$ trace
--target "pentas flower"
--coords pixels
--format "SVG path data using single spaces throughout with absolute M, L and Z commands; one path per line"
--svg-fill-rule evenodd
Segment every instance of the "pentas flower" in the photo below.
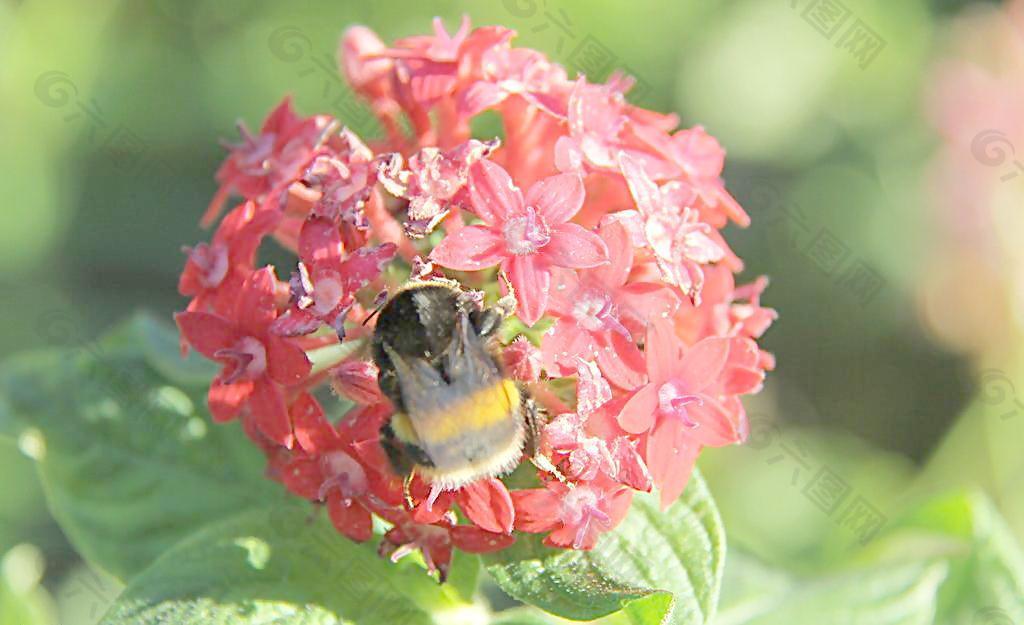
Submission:
M 547 368 L 550 373 L 563 375 L 576 369 L 578 359 L 595 357 L 604 375 L 623 388 L 631 388 L 639 382 L 622 358 L 634 363 L 640 358 L 634 337 L 639 338 L 649 317 L 667 317 L 677 309 L 680 298 L 662 282 L 629 282 L 633 261 L 633 249 L 626 227 L 611 220 L 598 230 L 610 254 L 608 264 L 580 271 L 554 270 L 548 310 L 557 320 L 545 337 L 543 348 Z
M 520 513 L 516 520 L 516 529 L 526 532 L 535 533 L 549 532 L 544 542 L 550 546 L 565 547 L 581 550 L 593 549 L 601 534 L 612 529 L 622 521 L 628 511 L 632 496 L 632 490 L 607 480 L 596 480 L 572 487 L 557 481 L 548 482 L 543 488 L 517 491 L 512 494 L 516 508 Z
M 217 179 L 221 186 L 208 208 L 202 220 L 203 225 L 209 225 L 216 219 L 225 200 L 233 191 L 248 199 L 258 201 L 275 189 L 297 177 L 305 167 L 317 147 L 330 131 L 330 117 L 323 115 L 302 119 L 293 112 L 290 98 L 285 98 L 263 123 L 259 134 L 253 135 L 243 123 L 238 123 L 242 141 L 237 144 L 226 144 L 232 153 L 217 172 Z
M 272 268 L 268 267 L 253 273 L 241 287 L 232 316 L 228 318 L 205 312 L 185 312 L 177 314 L 175 318 L 183 336 L 189 345 L 205 356 L 222 363 L 223 368 L 210 387 L 208 401 L 212 417 L 219 422 L 234 419 L 244 409 L 252 414 L 260 430 L 271 440 L 289 448 L 293 445 L 294 438 L 285 395 L 286 388 L 301 383 L 310 372 L 311 364 L 303 350 L 295 344 L 271 332 L 269 328 L 277 317 L 276 294 L 277 281 Z
M 179 293 L 192 298 L 187 310 L 213 312 L 225 314 L 234 306 L 243 282 L 254 270 L 255 254 L 263 238 L 274 230 L 281 218 L 281 212 L 273 208 L 262 208 L 251 201 L 247 201 L 229 212 L 218 227 L 210 243 L 200 243 L 193 247 L 183 249 L 188 257 L 178 285 Z
M 484 142 L 470 140 L 451 150 L 443 151 L 434 147 L 424 148 L 411 157 L 407 167 L 403 167 L 403 159 L 401 153 L 392 153 L 379 169 L 378 175 L 381 183 L 394 196 L 408 200 L 407 219 L 404 225 L 407 235 L 417 238 L 427 235 L 452 211 L 469 204 L 467 188 L 470 166 L 490 154 L 499 145 L 499 141 Z
M 639 210 L 643 236 L 655 259 L 665 281 L 679 287 L 693 300 L 699 299 L 704 279 L 702 266 L 722 260 L 726 252 L 712 239 L 710 226 L 700 221 L 697 213 L 689 208 L 671 201 L 671 189 L 658 188 L 639 162 L 625 152 L 619 154 L 620 167 Z
M 680 494 L 687 481 L 688 471 L 678 470 L 690 463 L 694 447 L 727 445 L 744 441 L 749 430 L 744 412 L 731 399 L 737 395 L 759 391 L 764 373 L 757 368 L 756 346 L 742 337 L 708 337 L 688 348 L 683 346 L 674 333 L 674 325 L 670 319 L 652 319 L 645 338 L 646 383 L 634 390 L 618 416 L 618 422 L 625 431 L 634 434 L 647 434 L 645 457 L 655 482 L 661 491 L 662 505 L 668 505 Z
M 726 224 L 750 222 L 721 180 L 725 150 L 700 127 L 677 129 L 678 118 L 629 104 L 630 77 L 617 73 L 603 83 L 572 75 L 538 51 L 512 46 L 514 31 L 496 25 L 473 29 L 467 18 L 453 34 L 435 20 L 434 33 L 386 44 L 366 27 L 351 27 L 341 40 L 339 61 L 354 90 L 366 99 L 386 136 L 364 141 L 331 116 L 300 117 L 286 98 L 255 134 L 245 130 L 216 175 L 221 186 L 202 222 L 215 222 L 226 197 L 235 192 L 245 200 L 224 217 L 210 241 L 189 247 L 178 290 L 190 300 L 176 317 L 183 344 L 222 366 L 207 394 L 214 421 L 241 419 L 245 433 L 267 458 L 268 476 L 294 495 L 324 509 L 338 532 L 355 541 L 378 540 L 380 555 L 395 560 L 418 550 L 427 570 L 444 580 L 455 548 L 477 554 L 509 547 L 522 532 L 543 534 L 547 546 L 591 550 L 626 518 L 634 493 L 653 492 L 667 508 L 681 495 L 701 448 L 742 442 L 748 433 L 742 395 L 758 392 L 775 359 L 756 345 L 777 314 L 762 304 L 765 277 L 738 286 L 735 274 L 744 267 L 720 232 Z M 395 471 L 381 443 L 381 429 L 394 416 L 369 353 L 377 309 L 408 281 L 459 280 L 467 307 L 488 305 L 501 293 L 514 293 L 516 317 L 501 327 L 492 346 L 498 362 L 540 408 L 538 454 L 508 482 L 502 475 L 481 477 L 454 489 Z M 295 257 L 283 266 L 257 269 L 260 247 L 270 237 Z M 484 110 L 500 116 L 505 138 L 470 136 L 471 121 Z M 535 326 L 512 338 L 509 329 Z
M 375 441 L 380 422 L 365 413 L 356 413 L 337 429 L 327 420 L 319 403 L 309 393 L 300 395 L 291 406 L 290 414 L 293 421 L 298 447 L 293 451 L 281 451 L 271 459 L 271 472 L 292 492 L 301 497 L 315 501 L 325 502 L 332 522 L 341 532 L 353 540 L 366 541 L 372 537 L 372 516 L 364 502 L 370 497 L 388 496 L 387 477 L 363 459 L 358 451 L 359 447 Z
M 552 267 L 583 269 L 608 263 L 608 249 L 603 240 L 594 233 L 569 221 L 581 208 L 584 200 L 584 187 L 578 176 L 569 173 L 553 176 L 533 184 L 524 196 L 503 167 L 484 159 L 471 168 L 469 183 L 472 210 L 484 223 L 461 228 L 444 239 L 430 254 L 431 260 L 451 269 L 473 271 L 498 265 L 511 282 L 518 302 L 518 316 L 528 325 L 534 325 L 546 311 L 550 288 Z
M 461 95 L 458 107 L 459 116 L 471 117 L 483 111 L 495 108 L 510 98 L 521 98 L 526 104 L 542 109 L 549 114 L 565 118 L 564 101 L 557 92 L 563 89 L 568 83 L 565 71 L 562 67 L 549 61 L 546 56 L 535 50 L 502 47 L 494 47 L 483 55 L 480 79 L 470 85 Z
M 378 278 L 383 268 L 394 256 L 397 247 L 390 243 L 359 248 L 346 256 L 339 229 L 335 222 L 321 217 L 311 217 L 304 223 L 299 239 L 299 262 L 297 271 L 291 281 L 292 306 L 273 323 L 273 332 L 285 336 L 295 336 L 309 334 L 325 324 L 340 333 L 344 333 L 343 321 L 355 300 L 356 292 Z

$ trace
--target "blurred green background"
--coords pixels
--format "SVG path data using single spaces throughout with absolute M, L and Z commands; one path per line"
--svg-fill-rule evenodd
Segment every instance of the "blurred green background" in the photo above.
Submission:
M 217 139 L 234 140 L 237 118 L 254 127 L 285 93 L 293 93 L 300 113 L 333 112 L 361 133 L 372 134 L 373 123 L 322 65 L 332 65 L 337 38 L 347 25 L 362 22 L 386 40 L 429 30 L 431 16 L 440 15 L 453 30 L 464 11 L 478 24 L 502 23 L 519 31 L 519 40 L 598 80 L 618 66 L 639 76 L 638 102 L 650 108 L 680 113 L 684 125 L 704 124 L 728 150 L 725 180 L 754 219 L 751 228 L 726 233 L 748 268 L 742 278 L 772 277 L 765 301 L 782 314 L 763 342 L 780 363 L 761 394 L 749 403 L 754 433 L 749 447 L 709 452 L 702 462 L 734 543 L 790 569 L 815 570 L 857 546 L 863 537 L 816 505 L 806 486 L 823 473 L 836 477 L 886 519 L 908 500 L 957 484 L 980 484 L 1024 538 L 1024 495 L 1011 488 L 1024 474 L 1021 448 L 1024 414 L 1004 416 L 1019 398 L 1011 391 L 1001 400 L 985 384 L 1019 381 L 1020 326 L 1011 323 L 989 344 L 953 342 L 922 313 L 922 285 L 941 267 L 944 223 L 928 185 L 929 166 L 944 144 L 924 111 L 937 60 L 952 55 L 952 20 L 997 4 L 949 0 L 848 0 L 838 5 L 885 42 L 878 55 L 858 56 L 808 12 L 818 0 L 669 1 L 489 0 L 485 2 L 181 0 L 0 0 L 0 190 L 6 206 L 0 216 L 0 354 L 46 345 L 82 345 L 135 308 L 148 308 L 166 317 L 185 304 L 174 289 L 184 258 L 179 248 L 205 238 L 196 221 L 215 190 L 213 174 L 224 154 Z M 82 564 L 49 517 L 31 465 L 32 439 L 0 448 L 0 554 L 4 555 L 0 588 L 0 624 L 31 622 L 16 610 L 39 610 L 63 625 L 96 622 L 118 585 Z M 955 288 L 942 296 L 941 308 L 955 311 L 971 302 Z M 974 321 L 983 327 L 1014 316 L 1000 308 Z M 1011 300 L 995 292 L 1015 288 L 995 281 L 993 301 Z M 1009 181 L 1019 195 L 1024 179 Z

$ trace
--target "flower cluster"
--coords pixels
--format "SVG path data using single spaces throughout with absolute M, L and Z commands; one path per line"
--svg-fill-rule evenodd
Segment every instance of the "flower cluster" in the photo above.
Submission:
M 246 433 L 267 454 L 269 475 L 298 496 L 324 505 L 336 529 L 356 542 L 372 538 L 375 516 L 388 528 L 380 552 L 395 559 L 417 548 L 443 579 L 454 548 L 483 553 L 511 545 L 517 532 L 545 533 L 548 545 L 587 550 L 625 517 L 634 492 L 655 490 L 666 507 L 682 493 L 701 448 L 743 442 L 748 428 L 740 396 L 758 391 L 774 360 L 755 343 L 776 316 L 759 302 L 766 280 L 737 287 L 733 277 L 743 266 L 720 234 L 729 221 L 745 227 L 750 220 L 722 183 L 723 149 L 700 127 L 677 130 L 678 119 L 628 104 L 632 79 L 618 73 L 602 84 L 576 78 L 535 50 L 511 47 L 514 31 L 496 26 L 471 29 L 467 19 L 453 36 L 436 20 L 433 35 L 404 38 L 389 47 L 362 26 L 347 30 L 340 47 L 340 65 L 351 86 L 371 105 L 385 138 L 365 142 L 330 116 L 298 117 L 287 99 L 272 112 L 257 134 L 245 130 L 216 176 L 221 186 L 202 222 L 215 223 L 227 198 L 240 195 L 242 201 L 222 218 L 210 242 L 190 247 L 178 290 L 192 300 L 177 317 L 184 349 L 193 349 L 224 366 L 208 390 L 214 420 L 242 419 Z M 373 329 L 373 309 L 406 278 L 441 273 L 491 297 L 512 291 L 522 332 L 502 349 L 505 368 L 543 408 L 544 420 L 534 486 L 511 490 L 498 478 L 482 479 L 453 491 L 441 491 L 415 477 L 405 497 L 402 476 L 394 474 L 379 443 L 379 430 L 393 412 L 377 385 L 377 371 L 364 347 Z M 298 257 L 287 281 L 256 262 L 258 248 L 269 237 Z M 470 120 L 487 110 L 503 121 L 503 137 L 470 137 Z

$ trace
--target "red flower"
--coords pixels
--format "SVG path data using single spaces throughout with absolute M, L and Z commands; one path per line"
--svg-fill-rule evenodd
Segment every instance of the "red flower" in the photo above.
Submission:
M 371 500 L 380 502 L 375 505 L 397 505 L 401 500 L 397 487 L 392 487 L 388 478 L 377 470 L 372 462 L 367 462 L 365 447 L 376 444 L 380 423 L 380 414 L 368 409 L 349 414 L 341 427 L 335 428 L 328 422 L 319 403 L 309 394 L 303 394 L 292 405 L 290 411 L 298 444 L 294 451 L 278 455 L 272 462 L 272 468 L 291 492 L 310 500 L 325 502 L 332 522 L 338 530 L 353 540 L 364 541 L 372 538 Z
M 536 182 L 528 191 L 525 198 L 502 167 L 484 159 L 471 168 L 469 184 L 473 210 L 485 224 L 466 227 L 448 235 L 431 253 L 430 258 L 442 266 L 465 271 L 478 270 L 499 264 L 512 283 L 519 304 L 518 315 L 527 325 L 533 325 L 546 311 L 553 267 L 584 268 L 595 267 L 608 261 L 608 248 L 596 234 L 568 221 L 580 210 L 584 200 L 584 187 L 579 177 L 572 174 L 561 174 Z
M 299 255 L 301 260 L 291 282 L 292 307 L 272 324 L 273 331 L 284 336 L 297 336 L 312 333 L 324 323 L 341 333 L 345 316 L 352 305 L 357 291 L 366 286 L 380 275 L 383 266 L 393 258 L 397 247 L 389 243 L 374 247 L 362 247 L 346 256 L 338 228 L 333 221 L 322 217 L 312 217 L 305 222 L 299 236 Z
M 365 27 L 351 28 L 342 39 L 339 60 L 355 91 L 366 98 L 386 136 L 366 143 L 328 116 L 298 117 L 285 98 L 254 136 L 246 128 L 216 175 L 221 185 L 202 222 L 211 223 L 232 191 L 247 201 L 227 214 L 210 242 L 191 247 L 178 289 L 192 300 L 177 318 L 183 343 L 224 365 L 209 388 L 209 405 L 215 421 L 241 417 L 244 432 L 268 458 L 268 475 L 294 494 L 325 507 L 337 531 L 358 542 L 372 538 L 375 518 L 391 524 L 379 552 L 394 559 L 419 549 L 429 569 L 445 579 L 454 548 L 481 553 L 512 545 L 515 531 L 547 533 L 547 545 L 587 550 L 624 518 L 633 492 L 657 488 L 666 507 L 681 493 L 702 447 L 743 441 L 748 427 L 741 394 L 757 392 L 775 360 L 755 343 L 776 317 L 775 311 L 760 304 L 765 279 L 737 288 L 734 277 L 743 263 L 729 248 L 720 231 L 730 220 L 744 226 L 749 220 L 720 179 L 725 151 L 700 126 L 677 131 L 678 118 L 626 103 L 634 79 L 617 72 L 603 83 L 567 79 L 566 70 L 537 51 L 511 47 L 514 31 L 498 26 L 471 29 L 467 18 L 451 36 L 436 19 L 433 34 L 403 38 L 389 47 Z M 532 326 L 550 312 L 554 325 L 542 336 L 526 331 L 498 354 L 508 375 L 528 385 L 531 398 L 555 416 L 540 428 L 539 488 L 510 491 L 504 480 L 486 477 L 449 492 L 413 477 L 407 493 L 380 443 L 380 429 L 393 410 L 376 383 L 379 372 L 364 348 L 374 326 L 348 322 L 371 319 L 368 288 L 394 290 L 408 280 L 451 279 L 443 269 L 478 273 L 456 277 L 467 284 L 466 306 L 480 304 L 497 291 L 514 290 L 520 320 Z M 255 270 L 258 247 L 267 235 L 299 258 L 288 285 L 277 281 L 273 268 Z M 489 109 L 503 121 L 503 139 L 471 138 L 470 118 Z M 317 400 L 329 385 L 348 411 L 330 422 Z
M 418 523 L 405 511 L 397 509 L 376 511 L 395 526 L 385 534 L 379 550 L 380 554 L 395 561 L 416 550 L 420 550 L 429 572 L 437 572 L 442 583 L 446 580 L 450 566 L 453 546 L 471 553 L 488 553 L 506 548 L 515 542 L 515 538 L 508 534 L 489 532 L 476 526 L 456 524 L 452 514 L 447 514 L 435 523 L 429 524 Z
M 295 440 L 285 401 L 285 387 L 297 385 L 308 375 L 311 365 L 302 349 L 288 340 L 269 332 L 269 327 L 276 317 L 275 292 L 277 281 L 272 268 L 267 267 L 252 274 L 241 287 L 232 317 L 228 318 L 205 312 L 179 312 L 175 318 L 182 334 L 191 346 L 206 357 L 223 363 L 223 370 L 213 381 L 207 398 L 214 420 L 225 421 L 235 418 L 246 407 L 254 417 L 260 431 L 271 440 L 290 448 Z
M 325 138 L 330 127 L 330 117 L 323 115 L 304 118 L 297 117 L 292 107 L 290 98 L 285 98 L 270 114 L 264 122 L 258 135 L 253 135 L 243 123 L 239 123 L 239 131 L 242 136 L 241 144 L 227 144 L 231 153 L 215 175 L 221 186 L 202 219 L 202 224 L 207 227 L 215 220 L 224 201 L 233 190 L 249 200 L 257 200 L 276 188 L 280 188 L 299 177 L 319 144 Z
M 243 282 L 253 271 L 256 252 L 263 238 L 274 230 L 282 217 L 277 209 L 258 207 L 255 203 L 248 201 L 229 212 L 219 226 L 210 244 L 200 243 L 192 248 L 183 248 L 189 256 L 179 280 L 178 289 L 181 294 L 192 297 L 187 310 L 216 312 L 220 314 L 227 314 L 232 310 Z

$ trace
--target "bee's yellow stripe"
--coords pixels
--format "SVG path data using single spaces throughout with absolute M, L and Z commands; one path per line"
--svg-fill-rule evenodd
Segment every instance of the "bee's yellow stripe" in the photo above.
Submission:
M 428 415 L 417 415 L 412 419 L 419 439 L 425 443 L 441 443 L 469 432 L 483 430 L 506 419 L 513 418 L 520 403 L 520 393 L 514 382 L 504 378 L 500 383 L 477 391 L 446 408 L 443 413 Z

